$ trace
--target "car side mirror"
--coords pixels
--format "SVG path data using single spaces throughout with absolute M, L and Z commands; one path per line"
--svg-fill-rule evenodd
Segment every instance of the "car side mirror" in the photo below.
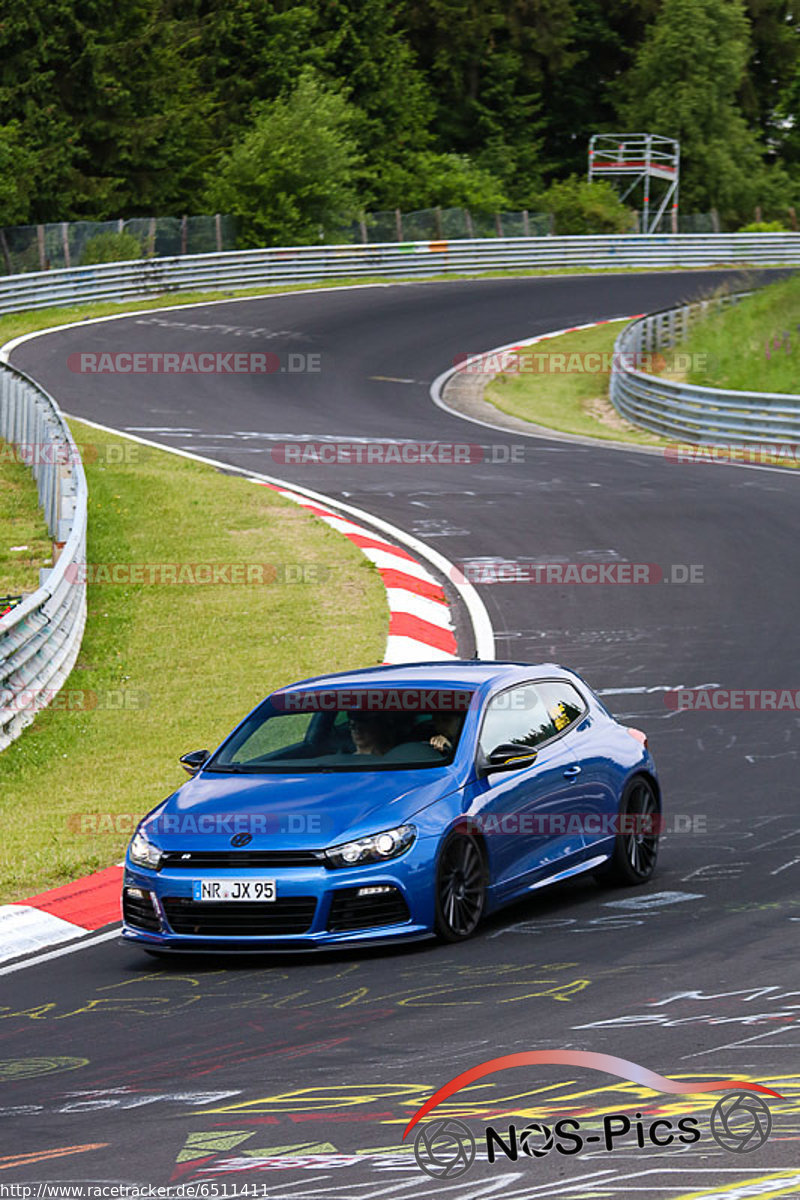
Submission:
M 193 776 L 200 770 L 210 757 L 210 751 L 206 750 L 200 750 L 188 753 L 180 757 L 179 761 L 188 774 Z
M 483 773 L 486 774 L 499 771 L 506 771 L 525 768 L 530 766 L 536 761 L 537 751 L 533 748 L 511 743 L 503 743 L 494 748 L 487 757 L 483 765 Z

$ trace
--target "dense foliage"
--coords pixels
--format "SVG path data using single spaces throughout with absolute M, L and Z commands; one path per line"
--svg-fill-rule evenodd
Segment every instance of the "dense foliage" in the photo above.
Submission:
M 682 139 L 682 209 L 717 210 L 728 228 L 755 219 L 789 221 L 789 209 L 800 197 L 800 0 L 215 0 L 5 0 L 0 15 L 0 224 L 195 212 L 211 207 L 237 214 L 243 241 L 318 240 L 363 210 L 463 206 L 483 211 L 540 207 L 542 195 L 579 201 L 576 221 L 591 224 L 593 203 L 610 228 L 627 220 L 603 196 L 590 203 L 570 177 L 585 173 L 587 142 L 593 131 L 646 130 Z

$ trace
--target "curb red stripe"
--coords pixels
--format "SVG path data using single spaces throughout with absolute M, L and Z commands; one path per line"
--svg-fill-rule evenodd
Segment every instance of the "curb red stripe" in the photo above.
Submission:
M 120 920 L 120 893 L 123 868 L 115 865 L 61 887 L 49 890 L 31 898 L 17 903 L 31 906 L 70 922 L 87 930 L 94 930 Z
M 443 588 L 432 580 L 429 582 L 404 573 L 399 570 L 391 568 L 381 568 L 379 572 L 385 587 L 407 590 L 426 598 L 446 602 L 446 596 Z
M 348 533 L 344 531 L 339 531 L 354 544 L 360 548 L 369 548 L 385 550 L 393 555 L 407 560 L 416 563 L 417 561 L 413 556 L 393 543 L 387 541 L 378 537 L 373 537 L 364 535 Z
M 390 617 L 389 630 L 390 635 L 407 637 L 435 647 L 440 650 L 453 653 L 457 653 L 457 643 L 453 633 L 410 614 L 399 612 L 392 612 Z

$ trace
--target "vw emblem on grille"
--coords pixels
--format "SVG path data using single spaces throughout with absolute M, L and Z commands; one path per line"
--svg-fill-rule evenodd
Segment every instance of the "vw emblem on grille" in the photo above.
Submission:
M 252 835 L 248 833 L 240 833 L 231 838 L 231 845 L 238 848 L 249 844 L 252 840 Z

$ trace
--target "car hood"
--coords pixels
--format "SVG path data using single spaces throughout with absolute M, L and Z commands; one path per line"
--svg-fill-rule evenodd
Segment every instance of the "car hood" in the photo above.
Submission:
M 141 826 L 150 838 L 164 850 L 188 849 L 201 840 L 204 850 L 228 849 L 236 833 L 251 833 L 250 849 L 318 849 L 401 825 L 421 809 L 457 790 L 459 783 L 453 772 L 445 768 L 386 772 L 332 772 L 297 775 L 234 775 L 201 772 L 147 816 Z

